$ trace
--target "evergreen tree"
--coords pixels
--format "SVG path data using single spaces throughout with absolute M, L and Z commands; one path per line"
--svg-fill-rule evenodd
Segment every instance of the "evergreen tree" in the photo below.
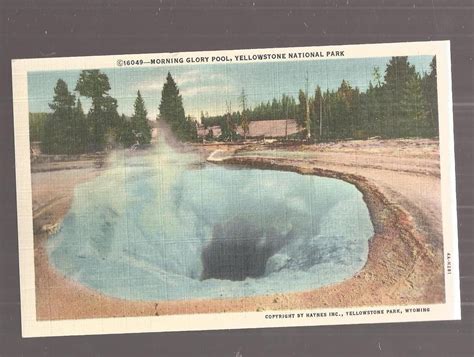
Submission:
M 137 97 L 134 104 L 134 113 L 131 119 L 131 123 L 132 131 L 134 131 L 137 138 L 139 144 L 149 144 L 151 140 L 151 129 L 148 123 L 147 116 L 147 112 L 144 101 L 141 95 L 140 91 L 137 92 Z
M 54 92 L 53 102 L 48 105 L 53 111 L 56 114 L 64 116 L 70 115 L 75 104 L 75 96 L 69 92 L 67 84 L 61 79 L 58 79 Z
M 185 113 L 182 101 L 182 97 L 179 93 L 179 89 L 170 72 L 169 71 L 165 83 L 163 86 L 162 92 L 161 101 L 159 106 L 160 118 L 171 124 L 172 126 L 185 120 Z
M 182 97 L 179 93 L 179 89 L 177 85 L 169 72 L 168 73 L 165 84 L 163 86 L 161 100 L 159 107 L 160 117 L 163 120 L 169 123 L 173 131 L 178 138 L 183 141 L 194 141 L 197 137 L 197 132 L 196 123 L 189 118 L 186 117 L 183 105 Z
M 312 136 L 315 138 L 319 138 L 319 140 L 322 140 L 322 136 L 320 132 L 322 128 L 321 115 L 322 111 L 322 93 L 319 84 L 316 88 L 315 93 L 313 104 L 311 130 L 312 128 Z
M 387 66 L 385 72 L 383 89 L 384 91 L 384 96 L 383 100 L 386 106 L 383 114 L 386 127 L 385 132 L 385 136 L 394 137 L 400 136 L 398 132 L 402 124 L 401 122 L 403 114 L 401 104 L 402 98 L 407 88 L 408 83 L 416 76 L 416 68 L 408 62 L 408 57 L 404 56 L 402 57 L 392 57 Z
M 425 99 L 423 95 L 421 84 L 421 80 L 417 74 L 416 76 L 409 79 L 402 94 L 401 103 L 401 117 L 399 121 L 398 136 L 425 136 L 429 129 L 427 121 L 427 112 L 425 104 Z
M 372 81 L 370 81 L 369 86 L 366 92 L 365 99 L 363 106 L 363 112 L 362 114 L 364 119 L 363 124 L 364 130 L 366 130 L 369 136 L 374 135 L 381 130 L 381 126 L 379 125 L 377 92 L 380 90 L 373 86 Z
M 219 139 L 223 141 L 233 141 L 237 139 L 236 124 L 232 117 L 233 116 L 229 113 L 228 113 L 221 122 L 220 127 L 221 125 L 221 134 Z
M 354 95 L 354 91 L 348 82 L 343 79 L 340 86 L 338 89 L 336 96 L 336 102 L 337 114 L 335 118 L 335 136 L 341 138 L 351 137 L 354 130 L 353 119 L 355 113 L 352 110 Z
M 110 146 L 115 144 L 119 135 L 121 129 L 120 126 L 120 117 L 118 113 L 118 104 L 116 99 L 108 95 L 103 98 L 102 102 L 101 111 L 101 122 L 105 128 L 104 142 Z
M 430 64 L 430 72 L 424 76 L 422 82 L 423 92 L 428 113 L 427 117 L 428 123 L 429 131 L 428 135 L 437 136 L 439 135 L 438 130 L 438 111 L 437 88 L 437 74 L 436 57 L 433 58 Z
M 323 95 L 323 103 L 324 101 L 323 111 L 322 116 L 323 114 L 323 126 L 324 138 L 326 139 L 330 139 L 334 137 L 333 134 L 333 121 L 332 110 L 334 98 L 334 93 L 329 91 L 329 89 L 327 89 L 325 93 Z
M 99 112 L 101 108 L 103 97 L 107 95 L 109 90 L 111 89 L 108 77 L 106 74 L 100 72 L 100 70 L 83 70 L 80 74 L 80 76 L 77 82 L 75 90 L 79 92 L 83 96 L 88 97 L 92 99 L 92 106 L 94 111 Z
M 78 97 L 76 104 L 75 110 L 74 111 L 75 127 L 74 131 L 76 136 L 76 146 L 77 152 L 83 152 L 87 151 L 87 145 L 89 137 L 89 134 L 86 117 L 82 107 L 82 103 Z
M 49 116 L 51 116 L 50 113 L 29 113 L 29 132 L 30 142 L 40 141 L 40 143 L 43 139 L 44 135 L 44 129 L 45 123 Z
M 74 129 L 74 114 L 75 96 L 69 92 L 67 85 L 62 79 L 59 79 L 54 89 L 54 93 L 53 102 L 48 105 L 53 111 L 52 115 L 46 119 L 44 129 L 44 134 L 42 142 L 42 152 L 50 154 L 68 154 L 76 152 L 77 143 L 75 142 Z
M 186 119 L 184 126 L 184 135 L 181 136 L 183 140 L 192 142 L 197 141 L 198 138 L 197 133 L 197 129 L 198 123 L 189 116 Z
M 107 75 L 97 70 L 83 70 L 80 74 L 75 90 L 82 96 L 89 97 L 92 101 L 92 105 L 87 117 L 90 127 L 89 147 L 93 150 L 101 150 L 105 147 L 106 141 L 106 135 L 113 125 L 118 122 L 117 104 L 115 99 L 108 95 L 108 91 L 111 89 Z
M 285 94 L 283 94 L 281 98 L 281 106 L 282 110 L 280 119 L 286 119 L 293 118 L 295 117 L 296 109 L 296 103 L 294 98 Z
M 381 81 L 381 77 L 380 70 L 378 66 L 375 66 L 372 73 L 374 81 L 377 87 L 380 87 L 382 83 Z
M 77 117 L 79 118 L 83 118 L 85 121 L 85 116 L 80 98 L 78 98 L 76 104 L 75 111 L 76 109 Z
M 120 126 L 119 124 L 120 130 L 118 140 L 124 147 L 129 147 L 134 144 L 135 144 L 137 139 L 133 130 L 131 120 L 128 120 L 126 116 L 123 113 L 120 118 Z
M 299 127 L 305 128 L 306 110 L 306 106 L 307 104 L 305 92 L 303 90 L 299 90 L 298 99 L 299 101 L 297 109 L 297 115 L 296 119 Z

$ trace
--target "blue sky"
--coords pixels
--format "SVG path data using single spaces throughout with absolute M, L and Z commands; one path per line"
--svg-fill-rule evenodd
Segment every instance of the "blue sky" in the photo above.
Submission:
M 385 68 L 390 58 L 382 58 L 346 59 L 303 61 L 231 63 L 225 64 L 203 64 L 172 66 L 174 65 L 140 68 L 122 68 L 102 69 L 108 75 L 111 86 L 110 95 L 117 99 L 120 113 L 131 115 L 133 111 L 133 105 L 138 89 L 142 93 L 149 115 L 149 119 L 154 119 L 158 111 L 162 87 L 168 71 L 173 75 L 182 95 L 186 114 L 198 118 L 202 110 L 210 115 L 221 114 L 226 111 L 226 101 L 230 103 L 233 111 L 239 110 L 238 97 L 244 88 L 251 107 L 263 101 L 267 101 L 286 93 L 297 98 L 299 89 L 304 89 L 306 73 L 309 79 L 309 92 L 313 93 L 318 83 L 324 91 L 338 88 L 343 79 L 364 92 L 372 78 L 373 67 L 378 66 L 383 77 Z M 74 90 L 80 71 L 75 69 L 66 71 L 45 71 L 28 73 L 29 112 L 50 112 L 48 104 L 52 101 L 55 84 L 60 77 L 68 84 L 70 92 Z M 409 61 L 421 73 L 430 70 L 429 66 L 432 56 L 409 57 Z M 87 99 L 80 97 L 86 112 L 91 104 Z

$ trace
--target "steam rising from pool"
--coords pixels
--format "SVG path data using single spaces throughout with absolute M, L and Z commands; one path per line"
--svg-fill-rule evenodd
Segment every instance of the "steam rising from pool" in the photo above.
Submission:
M 200 163 L 193 155 L 176 153 L 161 139 L 155 150 L 147 153 L 133 154 L 125 151 L 116 153 L 111 167 L 99 177 L 76 188 L 72 207 L 62 223 L 62 230 L 48 240 L 49 257 L 54 266 L 68 277 L 111 296 L 129 299 L 150 300 L 186 300 L 196 298 L 237 297 L 306 290 L 341 281 L 351 276 L 363 267 L 367 258 L 368 241 L 373 234 L 373 227 L 361 193 L 352 185 L 340 180 L 278 171 L 233 168 Z

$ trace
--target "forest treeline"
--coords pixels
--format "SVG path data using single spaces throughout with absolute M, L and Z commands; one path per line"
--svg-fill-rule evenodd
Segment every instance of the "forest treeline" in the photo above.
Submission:
M 118 110 L 117 100 L 109 95 L 110 85 L 107 75 L 97 70 L 85 70 L 80 73 L 75 89 L 78 94 L 77 100 L 75 94 L 71 93 L 65 81 L 59 78 L 55 86 L 53 99 L 49 106 L 52 113 L 30 113 L 30 141 L 41 141 L 41 149 L 44 154 L 77 154 L 104 150 L 107 146 L 119 144 L 126 146 L 151 143 L 151 131 L 147 118 L 147 113 L 143 99 L 139 90 L 134 105 L 134 114 L 129 118 L 124 115 L 119 115 Z M 92 104 L 90 109 L 86 115 L 81 104 L 80 96 L 89 98 Z
M 376 136 L 387 138 L 414 137 L 434 137 L 438 135 L 437 86 L 436 57 L 432 58 L 429 71 L 422 74 L 418 73 L 414 65 L 410 64 L 407 57 L 392 57 L 386 66 L 383 77 L 378 66 L 373 69 L 373 78 L 370 82 L 366 91 L 362 91 L 343 79 L 338 89 L 323 91 L 320 86 L 316 85 L 314 92 L 306 98 L 306 91 L 300 90 L 297 98 L 284 94 L 280 97 L 251 108 L 241 107 L 239 111 L 210 117 L 201 113 L 201 121 L 207 128 L 218 124 L 222 129 L 224 140 L 235 137 L 236 127 L 243 123 L 248 125 L 248 121 L 295 118 L 303 130 L 300 136 L 308 138 L 308 126 L 311 138 L 315 140 L 360 139 Z M 239 103 L 245 103 L 245 92 L 243 91 L 239 99 Z
M 65 81 L 59 78 L 55 86 L 53 99 L 49 106 L 52 113 L 30 113 L 29 119 L 30 129 L 30 141 L 41 141 L 41 151 L 46 154 L 77 154 L 89 152 L 101 151 L 108 147 L 119 144 L 126 147 L 136 144 L 148 144 L 151 140 L 151 129 L 148 123 L 147 114 L 144 101 L 139 90 L 134 105 L 134 112 L 132 116 L 119 115 L 118 110 L 117 100 L 109 95 L 110 85 L 107 75 L 97 70 L 86 70 L 81 72 L 74 91 L 78 93 L 77 100 L 75 94 L 71 93 Z M 176 136 L 183 141 L 195 141 L 197 137 L 197 123 L 185 114 L 181 96 L 178 87 L 169 72 L 163 87 L 161 101 L 159 108 L 161 118 L 169 123 Z M 90 110 L 85 114 L 80 100 L 81 96 L 89 98 L 92 104 Z
M 373 78 L 364 92 L 343 79 L 338 89 L 323 91 L 318 84 L 311 95 L 299 89 L 298 99 L 286 94 L 251 108 L 247 106 L 247 99 L 244 89 L 239 98 L 239 110 L 232 112 L 228 109 L 226 114 L 211 117 L 201 114 L 201 121 L 207 127 L 219 124 L 222 133 L 218 140 L 235 140 L 239 138 L 236 127 L 241 126 L 245 137 L 248 132 L 250 122 L 258 120 L 296 119 L 301 130 L 298 137 L 321 141 L 355 138 L 360 139 L 376 136 L 387 138 L 414 137 L 434 137 L 438 135 L 437 86 L 436 57 L 432 58 L 429 71 L 421 75 L 406 57 L 392 57 L 387 64 L 383 77 L 378 66 L 373 69 Z M 59 78 L 55 86 L 53 99 L 49 106 L 52 113 L 30 113 L 30 141 L 41 141 L 42 152 L 49 154 L 73 154 L 105 150 L 107 146 L 119 144 L 126 146 L 150 143 L 151 133 L 144 101 L 139 90 L 134 105 L 134 114 L 130 117 L 118 114 L 117 100 L 108 94 L 111 88 L 107 75 L 97 70 L 84 70 L 80 74 L 74 90 L 78 94 L 71 93 L 63 80 Z M 169 72 L 162 90 L 158 116 L 170 125 L 177 138 L 183 141 L 197 141 L 197 123 L 185 114 L 182 95 L 172 76 Z M 79 97 L 89 98 L 92 104 L 86 115 Z

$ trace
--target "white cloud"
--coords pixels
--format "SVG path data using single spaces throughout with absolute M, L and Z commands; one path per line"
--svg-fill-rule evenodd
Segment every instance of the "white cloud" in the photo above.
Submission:
M 157 91 L 161 91 L 163 86 L 163 84 L 156 81 L 152 82 L 147 81 L 143 82 L 137 83 L 137 89 L 143 92 Z
M 205 78 L 206 82 L 211 81 L 221 82 L 226 79 L 223 73 L 215 73 L 207 74 L 195 69 L 183 72 L 174 74 L 173 77 L 179 88 L 181 93 L 187 93 L 193 95 L 200 93 L 204 93 L 213 90 L 196 90 L 196 88 Z M 136 84 L 136 87 L 143 92 L 154 92 L 162 90 L 165 78 L 157 78 L 153 79 L 147 79 Z M 215 86 L 207 86 L 197 88 L 211 88 Z
M 201 81 L 201 72 L 197 70 L 191 70 L 173 75 L 173 77 L 179 88 L 186 86 L 186 85 L 196 83 Z
M 194 69 L 181 73 L 176 73 L 173 77 L 179 88 L 183 88 L 193 84 L 202 83 L 204 79 L 207 82 L 212 81 L 217 82 L 221 82 L 226 80 L 225 76 L 221 73 L 206 73 L 196 69 Z
M 183 90 L 179 90 L 181 95 L 182 93 L 183 97 L 189 97 L 198 95 L 202 94 L 215 93 L 226 93 L 234 91 L 235 88 L 233 86 L 226 84 L 222 84 L 224 85 L 212 85 L 200 86 L 196 86 L 185 88 Z

